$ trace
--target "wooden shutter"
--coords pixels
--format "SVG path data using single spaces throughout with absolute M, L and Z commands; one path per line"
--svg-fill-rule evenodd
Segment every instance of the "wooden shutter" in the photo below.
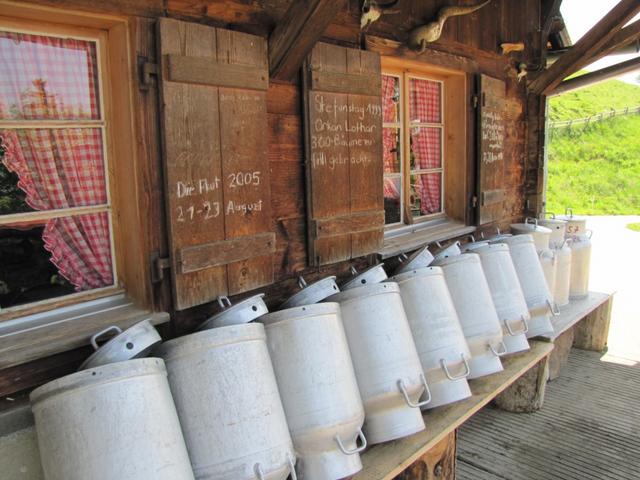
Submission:
M 505 126 L 504 109 L 506 98 L 506 85 L 504 81 L 483 75 L 478 76 L 478 149 L 477 168 L 478 226 L 496 221 L 503 217 L 505 195 L 504 182 L 504 152 Z
M 308 57 L 303 70 L 306 149 L 306 168 L 309 252 L 310 264 L 325 265 L 379 251 L 382 247 L 384 226 L 383 191 L 381 86 L 380 56 L 375 53 L 319 43 Z
M 161 121 L 163 133 L 163 157 L 165 169 L 166 198 L 175 307 L 179 310 L 210 301 L 222 294 L 233 295 L 273 282 L 273 253 L 275 249 L 275 235 L 271 230 L 269 169 L 267 159 L 267 132 L 266 91 L 268 87 L 267 40 L 255 36 L 201 25 L 162 18 L 158 23 L 160 70 Z

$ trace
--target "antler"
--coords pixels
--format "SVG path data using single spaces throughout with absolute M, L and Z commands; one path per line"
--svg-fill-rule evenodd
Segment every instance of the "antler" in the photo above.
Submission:
M 492 0 L 487 0 L 479 4 L 470 6 L 457 6 L 445 7 L 441 9 L 438 13 L 438 22 L 444 23 L 449 18 L 455 16 L 466 15 L 474 12 L 478 10 L 488 4 Z
M 397 13 L 399 12 L 391 9 L 397 5 L 400 0 L 393 0 L 387 3 L 382 4 L 375 0 L 364 0 L 362 8 L 361 23 L 361 29 L 365 30 L 373 23 L 379 19 L 381 15 L 386 14 Z

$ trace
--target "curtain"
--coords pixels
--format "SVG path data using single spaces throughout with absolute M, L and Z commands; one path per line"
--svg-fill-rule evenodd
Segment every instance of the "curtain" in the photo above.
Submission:
M 397 93 L 396 88 L 397 78 L 392 76 L 382 75 L 382 96 L 383 122 L 388 123 L 393 123 L 398 121 L 397 114 Z M 383 165 L 385 173 L 394 173 L 399 172 L 398 158 L 397 130 L 394 128 L 383 128 Z M 384 197 L 388 199 L 396 199 L 400 202 L 400 194 L 392 178 L 384 178 Z
M 82 120 L 99 118 L 95 44 L 77 40 L 0 32 L 0 62 L 4 67 L 0 74 L 0 119 L 49 120 L 72 119 Z M 107 194 L 104 167 L 102 131 L 98 128 L 59 128 L 47 129 L 1 130 L 0 135 L 4 152 L 3 162 L 8 169 L 16 173 L 19 179 L 18 186 L 25 192 L 28 205 L 35 210 L 46 210 L 107 204 Z M 48 220 L 44 228 L 43 239 L 52 261 L 58 269 L 79 291 L 111 285 L 113 281 L 108 214 L 104 212 Z

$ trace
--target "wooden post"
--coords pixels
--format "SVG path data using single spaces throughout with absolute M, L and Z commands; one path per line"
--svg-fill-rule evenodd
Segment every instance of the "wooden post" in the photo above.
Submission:
M 529 413 L 539 410 L 543 405 L 549 370 L 549 356 L 547 356 L 528 371 L 503 392 L 494 399 L 493 403 L 496 407 L 506 411 L 518 413 Z
M 554 348 L 549 357 L 549 381 L 559 378 L 561 369 L 566 365 L 574 340 L 574 328 L 570 328 L 554 339 Z
M 456 460 L 456 441 L 457 431 L 454 431 L 449 434 L 403 472 L 394 478 L 394 480 L 455 480 Z
M 613 299 L 613 294 L 608 300 L 589 314 L 579 323 L 575 326 L 575 336 L 573 346 L 580 349 L 602 352 L 607 345 L 607 341 L 611 316 L 611 312 Z

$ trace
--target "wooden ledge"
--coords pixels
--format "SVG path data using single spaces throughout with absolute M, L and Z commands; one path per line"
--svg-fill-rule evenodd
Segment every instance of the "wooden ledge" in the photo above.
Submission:
M 59 353 L 89 345 L 91 335 L 111 325 L 127 328 L 140 321 L 147 319 L 154 324 L 169 322 L 169 314 L 162 312 L 151 312 L 137 306 L 123 294 L 119 294 L 47 312 L 0 322 L 0 370 Z
M 589 292 L 588 296 L 582 299 L 575 300 L 571 300 L 569 304 L 560 308 L 560 315 L 556 317 L 552 317 L 552 322 L 554 329 L 554 333 L 551 339 L 553 340 L 557 338 L 563 333 L 583 319 L 589 314 L 605 303 L 612 295 L 599 292 Z
M 425 414 L 426 430 L 402 439 L 373 446 L 361 455 L 363 470 L 354 476 L 351 480 L 390 480 L 403 471 L 449 434 L 540 361 L 550 354 L 554 347 L 552 343 L 541 341 L 530 341 L 531 349 L 521 354 L 517 354 L 503 359 L 504 371 L 490 376 L 470 381 L 473 397 L 451 405 L 435 408 Z
M 416 225 L 414 230 L 410 230 L 405 233 L 394 235 L 392 231 L 385 232 L 385 236 L 383 249 L 379 253 L 382 260 L 399 255 L 419 248 L 436 241 L 443 241 L 470 234 L 476 231 L 476 226 L 468 226 L 461 222 L 449 220 L 439 224 L 431 226 L 424 226 Z

